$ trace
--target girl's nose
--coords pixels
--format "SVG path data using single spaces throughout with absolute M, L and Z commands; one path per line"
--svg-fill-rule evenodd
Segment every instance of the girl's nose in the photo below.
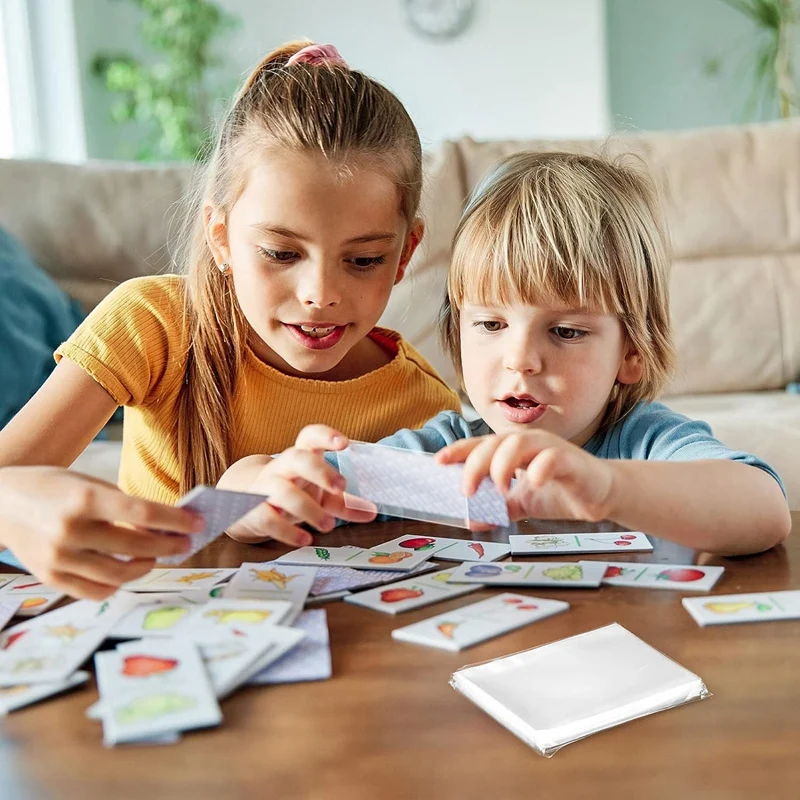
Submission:
M 336 306 L 341 302 L 342 294 L 340 287 L 329 271 L 323 268 L 317 268 L 309 267 L 307 272 L 302 276 L 298 288 L 298 297 L 304 307 L 315 308 L 328 308 Z

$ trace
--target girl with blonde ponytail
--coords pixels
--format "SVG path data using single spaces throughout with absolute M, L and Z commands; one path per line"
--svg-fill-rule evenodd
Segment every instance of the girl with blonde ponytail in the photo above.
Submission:
M 343 448 L 350 437 L 374 442 L 402 427 L 417 427 L 438 411 L 459 408 L 458 399 L 420 355 L 395 332 L 376 327 L 394 284 L 400 281 L 424 231 L 417 214 L 421 189 L 421 150 L 417 131 L 399 100 L 381 84 L 348 66 L 333 46 L 292 42 L 268 55 L 245 81 L 222 123 L 218 141 L 188 206 L 188 221 L 177 274 L 132 279 L 115 289 L 56 353 L 58 365 L 42 389 L 0 433 L 0 539 L 43 581 L 76 596 L 100 598 L 151 569 L 155 558 L 188 547 L 186 536 L 164 537 L 149 531 L 152 527 L 188 535 L 203 523 L 171 504 L 196 483 L 249 487 L 274 453 L 291 448 L 261 482 L 277 505 L 260 508 L 244 537 L 250 540 L 271 536 L 292 544 L 308 544 L 311 536 L 294 523 L 306 522 L 323 531 L 333 526 L 332 515 L 354 520 L 369 518 L 369 512 L 345 509 L 339 475 L 311 457 L 314 450 Z M 65 471 L 121 404 L 126 409 L 119 488 Z M 327 491 L 324 510 L 296 487 L 310 484 Z

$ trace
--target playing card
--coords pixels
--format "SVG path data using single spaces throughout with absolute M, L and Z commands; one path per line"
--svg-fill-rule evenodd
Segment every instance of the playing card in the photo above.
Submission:
M 11 597 L 3 599 L 0 595 L 0 630 L 16 615 L 23 601 L 23 597 Z
M 436 566 L 429 562 L 422 562 L 403 575 L 383 570 L 357 570 L 346 567 L 319 567 L 316 576 L 309 593 L 310 598 L 321 597 L 329 598 L 336 594 L 341 596 L 350 590 L 365 589 L 395 581 L 403 577 L 417 575 L 434 570 Z
M 114 624 L 109 633 L 109 637 L 116 639 L 133 639 L 176 636 L 185 626 L 192 615 L 201 605 L 182 598 L 174 593 L 151 600 L 146 596 L 149 600 L 138 604 Z
M 684 591 L 707 591 L 712 588 L 725 571 L 723 567 L 717 566 L 673 565 L 633 562 L 604 562 L 606 567 L 602 580 L 603 584 L 632 587 L 663 589 L 674 589 Z M 581 565 L 596 564 L 601 562 L 582 562 Z
M 437 560 L 460 561 L 471 561 L 492 562 L 507 556 L 511 551 L 510 545 L 503 543 L 442 537 L 406 535 L 376 546 L 379 550 L 407 550 L 413 552 L 428 553 L 429 557 Z
M 107 746 L 156 737 L 163 734 L 217 725 L 223 718 L 196 644 L 184 639 L 168 640 L 142 640 L 137 647 L 99 653 L 94 657 L 102 707 L 104 741 Z
M 478 583 L 487 585 L 524 586 L 543 586 L 567 588 L 598 588 L 605 570 L 604 565 L 597 562 L 504 562 L 500 564 L 461 564 L 452 571 L 451 582 L 462 583 Z
M 447 582 L 452 575 L 452 570 L 443 570 L 414 578 L 406 579 L 383 587 L 379 587 L 349 595 L 345 598 L 346 602 L 391 614 L 395 614 L 453 598 L 476 591 L 483 587 L 479 584 L 456 584 Z
M 452 651 L 458 651 L 528 624 L 567 610 L 569 603 L 511 593 L 503 593 L 493 597 L 421 621 L 392 631 L 392 637 L 396 639 Z
M 800 619 L 800 590 L 717 595 L 706 598 L 682 598 L 682 604 L 700 626 L 779 620 Z
M 286 600 L 292 604 L 293 610 L 283 623 L 289 625 L 302 611 L 317 572 L 317 567 L 288 566 L 276 565 L 272 562 L 256 563 L 244 562 L 224 590 L 223 597 L 229 599 L 233 598 L 271 600 Z
M 326 611 L 322 608 L 302 613 L 293 626 L 306 634 L 305 638 L 284 656 L 250 678 L 248 684 L 277 684 L 330 679 L 332 672 L 331 658 Z
M 395 516 L 468 527 L 470 520 L 500 526 L 508 526 L 509 520 L 506 501 L 489 478 L 485 478 L 474 495 L 467 498 L 461 491 L 463 464 L 439 465 L 431 454 L 360 442 L 351 442 L 347 449 L 337 454 L 340 470 L 346 479 L 349 494 L 368 500 L 377 505 L 379 512 Z
M 0 688 L 0 715 L 4 715 L 10 712 L 61 693 L 84 683 L 89 679 L 89 672 L 77 671 L 66 679 L 57 683 L 19 684 Z
M 0 590 L 0 599 L 11 599 L 21 596 L 22 600 L 16 615 L 22 617 L 36 616 L 46 611 L 63 598 L 64 594 L 46 586 L 31 575 L 16 575 L 12 581 L 6 583 Z
M 377 548 L 369 549 L 349 547 L 337 547 L 305 546 L 274 559 L 276 563 L 293 565 L 310 566 L 344 566 L 356 569 L 363 569 L 407 572 L 428 559 L 430 554 L 424 552 L 416 553 L 400 549 L 390 551 Z
M 653 547 L 645 535 L 639 532 L 628 532 L 624 533 L 583 533 L 510 535 L 509 539 L 512 555 L 526 555 L 580 553 L 599 553 L 645 551 L 652 551 Z
M 12 582 L 15 578 L 20 577 L 18 572 L 13 574 L 0 574 L 0 589 L 1 589 L 8 584 Z
M 196 641 L 214 640 L 226 636 L 242 636 L 257 635 L 262 628 L 283 623 L 292 610 L 292 604 L 287 601 L 269 601 L 240 599 L 215 599 L 198 608 L 181 628 L 180 637 L 189 637 Z
M 189 589 L 209 589 L 225 581 L 238 571 L 234 568 L 161 569 L 157 568 L 137 580 L 123 584 L 122 589 L 131 592 L 180 592 Z
M 57 683 L 65 680 L 98 648 L 117 619 L 114 615 L 88 617 L 79 612 L 72 619 L 65 614 L 59 620 L 24 628 L 6 639 L 5 649 L 0 652 L 0 686 L 22 684 Z
M 190 551 L 177 555 L 157 558 L 159 564 L 177 565 L 198 552 L 225 532 L 230 526 L 266 500 L 266 496 L 217 489 L 209 486 L 198 485 L 177 502 L 177 506 L 201 513 L 205 517 L 206 526 L 202 532 L 190 535 L 191 547 Z

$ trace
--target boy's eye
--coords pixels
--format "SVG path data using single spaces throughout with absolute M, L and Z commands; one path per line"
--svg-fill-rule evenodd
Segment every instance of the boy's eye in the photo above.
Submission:
M 552 331 L 558 338 L 566 341 L 577 340 L 587 335 L 587 332 L 582 330 L 561 326 L 557 326 L 552 329 Z
M 282 263 L 290 261 L 299 256 L 295 251 L 280 251 L 259 247 L 258 250 L 264 257 L 272 261 Z
M 348 260 L 353 266 L 360 270 L 366 271 L 385 262 L 384 256 L 367 257 L 363 256 L 361 257 L 354 257 Z
M 499 332 L 504 326 L 504 323 L 496 320 L 485 320 L 474 323 L 476 327 L 480 328 L 489 333 Z

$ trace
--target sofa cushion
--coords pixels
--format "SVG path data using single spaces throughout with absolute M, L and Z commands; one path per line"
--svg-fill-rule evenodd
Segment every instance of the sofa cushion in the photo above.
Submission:
M 55 366 L 52 354 L 55 348 L 72 333 L 83 318 L 81 308 L 65 294 L 46 273 L 39 269 L 19 242 L 0 227 L 0 387 L 0 429 L 4 426 L 40 387 Z

